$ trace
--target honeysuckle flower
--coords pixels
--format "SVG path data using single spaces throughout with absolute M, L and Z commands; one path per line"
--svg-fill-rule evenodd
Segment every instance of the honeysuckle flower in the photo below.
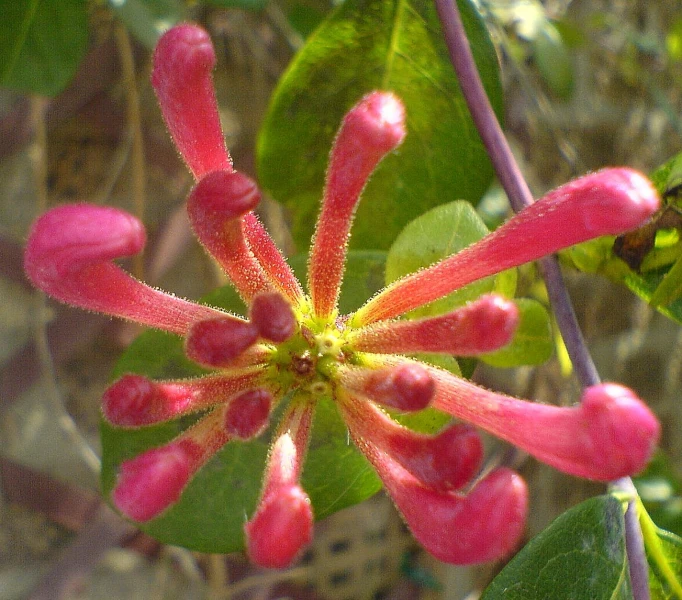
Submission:
M 345 117 L 332 149 L 320 215 L 310 252 L 307 293 L 253 212 L 261 196 L 255 182 L 234 169 L 223 140 L 210 74 L 216 58 L 207 34 L 197 26 L 181 25 L 164 34 L 155 50 L 152 80 L 171 136 L 197 181 L 186 203 L 191 225 L 203 245 L 221 266 L 250 309 L 246 318 L 184 300 L 144 285 L 111 261 L 138 253 L 146 242 L 143 227 L 133 216 L 113 208 L 83 204 L 58 206 L 39 218 L 30 232 L 25 255 L 26 272 L 35 285 L 58 300 L 185 336 L 186 356 L 214 372 L 194 379 L 155 382 L 138 375 L 126 375 L 109 387 L 103 397 L 103 416 L 116 427 L 141 427 L 196 413 L 198 421 L 167 444 L 123 462 L 111 498 L 121 513 L 140 523 L 157 517 L 178 500 L 193 475 L 224 445 L 250 439 L 264 432 L 274 408 L 288 398 L 268 456 L 260 501 L 244 528 L 250 559 L 265 567 L 287 567 L 311 539 L 314 517 L 311 503 L 300 482 L 315 407 L 322 397 L 334 400 L 353 441 L 369 460 L 416 538 L 441 561 L 463 564 L 496 559 L 514 548 L 523 532 L 528 492 L 520 475 L 504 467 L 480 475 L 484 449 L 474 426 L 484 429 L 566 473 L 604 482 L 637 472 L 647 463 L 659 436 L 658 421 L 633 391 L 613 383 L 589 387 L 577 406 L 563 407 L 540 404 L 494 393 L 416 358 L 422 352 L 473 357 L 499 348 L 510 342 L 520 317 L 514 302 L 488 294 L 446 314 L 413 320 L 401 319 L 407 312 L 441 298 L 469 283 L 598 236 L 621 233 L 641 225 L 659 208 L 659 197 L 645 177 L 630 169 L 614 168 L 587 175 L 552 191 L 479 242 L 427 268 L 392 283 L 353 314 L 338 315 L 338 300 L 351 224 L 364 185 L 381 160 L 400 145 L 406 133 L 405 112 L 400 100 L 387 91 L 366 95 Z M 418 411 L 430 406 L 467 423 L 452 423 L 434 434 L 416 433 L 394 420 L 392 411 Z

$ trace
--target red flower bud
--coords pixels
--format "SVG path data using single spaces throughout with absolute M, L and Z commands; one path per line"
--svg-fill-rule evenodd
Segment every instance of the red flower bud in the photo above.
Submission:
M 219 319 L 211 319 L 200 321 L 192 325 L 186 337 L 185 348 L 186 353 L 189 358 L 201 364 L 214 367 L 227 367 L 248 348 L 256 342 L 258 335 L 256 327 L 235 317 L 227 317 Z
M 261 434 L 267 426 L 272 402 L 272 396 L 266 389 L 256 389 L 245 392 L 230 400 L 225 415 L 225 428 L 229 436 L 244 440 L 253 438 Z
M 283 296 L 277 293 L 262 293 L 253 298 L 250 308 L 250 320 L 257 329 L 260 336 L 273 342 L 283 342 L 292 336 L 296 329 L 297 323 L 291 306 Z
M 253 518 L 244 525 L 249 559 L 254 563 L 262 567 L 280 569 L 288 567 L 311 541 L 313 530 L 313 516 L 309 498 L 299 485 L 285 485 L 280 488 L 272 491 L 259 506 Z

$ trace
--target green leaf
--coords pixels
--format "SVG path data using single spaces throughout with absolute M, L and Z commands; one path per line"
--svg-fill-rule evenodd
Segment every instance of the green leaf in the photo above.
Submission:
M 87 13 L 85 0 L 6 0 L 2 2 L 0 24 L 0 85 L 25 92 L 49 96 L 54 96 L 63 90 L 74 76 L 87 47 Z
M 517 330 L 511 343 L 505 347 L 495 352 L 480 356 L 481 361 L 496 367 L 514 367 L 524 365 L 538 365 L 543 363 L 551 357 L 554 347 L 549 315 L 544 306 L 536 300 L 525 298 L 520 298 L 514 300 L 520 312 L 520 320 Z
M 632 598 L 625 547 L 623 511 L 621 503 L 611 496 L 606 495 L 590 499 L 571 509 L 559 517 L 545 530 L 528 543 L 525 548 L 512 559 L 485 591 L 480 600 L 534 600 L 617 599 L 628 600 Z
M 412 221 L 404 228 L 389 250 L 386 265 L 386 283 L 388 284 L 405 275 L 412 273 L 459 251 L 487 235 L 488 231 L 480 216 L 468 202 L 460 200 L 436 207 Z M 492 276 L 475 282 L 437 301 L 411 312 L 409 316 L 418 317 L 444 313 L 478 297 L 483 294 L 495 291 L 507 296 L 513 295 L 516 282 L 516 270 L 511 270 L 496 276 Z
M 109 0 L 109 4 L 118 17 L 134 35 L 141 42 L 149 49 L 153 49 L 162 33 L 182 20 L 184 15 L 183 6 L 181 0 Z
M 257 11 L 261 10 L 267 6 L 269 0 L 207 0 L 205 3 L 224 8 L 239 8 Z
M 270 429 L 257 440 L 229 443 L 196 474 L 177 503 L 159 517 L 140 526 L 144 531 L 165 543 L 184 546 L 201 552 L 224 553 L 244 549 L 243 524 L 253 513 L 258 499 L 269 443 L 287 399 L 284 399 L 271 421 Z M 349 442 L 346 427 L 332 401 L 322 399 L 316 408 L 311 439 L 301 481 L 311 499 L 315 516 L 319 519 L 368 498 L 381 488 L 380 480 L 362 454 Z M 116 366 L 115 376 L 133 372 L 156 378 L 177 378 L 201 375 L 204 371 L 184 357 L 182 340 L 177 336 L 157 331 L 146 331 L 130 346 Z M 148 449 L 167 443 L 199 418 L 195 416 L 155 426 L 131 430 L 113 427 L 104 421 L 101 425 L 102 457 L 102 489 L 106 498 L 112 491 L 120 464 Z M 341 304 L 344 311 L 353 311 L 383 285 L 385 252 L 350 252 L 348 259 L 347 273 L 341 295 Z M 405 419 L 407 426 L 430 433 L 440 428 L 450 417 L 431 409 Z M 244 313 L 244 307 L 232 287 L 224 287 L 208 295 L 203 302 L 238 313 Z M 306 257 L 298 257 L 292 261 L 297 272 L 305 271 Z
M 652 600 L 682 600 L 682 538 L 662 529 L 655 528 L 655 540 L 645 536 L 645 547 L 650 568 L 649 575 L 649 583 Z
M 542 25 L 533 41 L 534 56 L 538 69 L 551 91 L 560 98 L 566 99 L 571 96 L 574 86 L 574 77 L 572 60 L 569 51 L 556 27 L 549 21 L 544 18 Z
M 365 94 L 375 89 L 393 90 L 406 104 L 408 134 L 402 147 L 382 162 L 366 188 L 354 223 L 350 246 L 357 248 L 386 249 L 407 222 L 434 206 L 457 198 L 477 202 L 492 180 L 492 168 L 467 109 L 447 55 L 434 5 L 428 0 L 347 0 L 326 20 L 297 55 L 276 90 L 259 139 L 257 160 L 259 179 L 270 195 L 293 211 L 293 237 L 302 249 L 309 245 L 319 206 L 330 148 L 344 114 Z M 496 54 L 483 24 L 469 0 L 458 1 L 477 63 L 493 106 L 501 114 L 501 92 Z
M 644 471 L 632 479 L 639 495 L 646 510 L 656 524 L 661 528 L 682 536 L 682 480 L 670 458 L 664 451 L 659 449 Z

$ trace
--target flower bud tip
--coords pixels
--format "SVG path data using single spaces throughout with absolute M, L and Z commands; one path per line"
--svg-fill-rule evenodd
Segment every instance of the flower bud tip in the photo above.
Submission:
M 280 569 L 288 567 L 295 559 L 302 549 L 311 542 L 313 529 L 313 516 L 309 498 L 299 485 L 289 484 L 272 491 L 262 501 L 253 518 L 245 524 L 245 532 L 247 543 L 247 550 L 250 560 L 261 567 Z
M 173 443 L 160 448 L 155 448 L 121 464 L 118 479 L 112 495 L 115 506 L 126 516 L 136 521 L 143 522 L 153 519 L 178 500 L 190 476 L 191 458 L 183 444 Z

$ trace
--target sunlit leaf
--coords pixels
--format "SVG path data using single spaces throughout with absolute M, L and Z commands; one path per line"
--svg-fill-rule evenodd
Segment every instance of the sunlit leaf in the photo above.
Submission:
M 309 245 L 319 207 L 328 158 L 333 138 L 346 111 L 374 88 L 394 91 L 406 104 L 408 136 L 399 150 L 384 160 L 366 188 L 357 213 L 350 242 L 353 248 L 386 249 L 406 223 L 435 205 L 461 198 L 477 203 L 492 178 L 492 167 L 472 122 L 449 61 L 433 3 L 427 0 L 348 0 L 326 20 L 297 55 L 275 92 L 258 144 L 258 178 L 273 198 L 293 210 L 293 234 L 301 250 Z M 459 0 L 461 11 L 486 89 L 498 113 L 502 112 L 497 57 L 481 19 L 467 0 Z
M 0 21 L 0 85 L 25 92 L 48 96 L 54 96 L 63 90 L 74 76 L 87 47 L 87 9 L 85 0 L 22 0 L 3 2 Z
M 432 209 L 411 222 L 405 227 L 389 250 L 386 266 L 386 283 L 390 283 L 403 276 L 415 272 L 459 251 L 487 235 L 488 231 L 481 218 L 470 204 L 464 201 L 456 201 Z M 494 291 L 510 297 L 514 294 L 516 279 L 516 270 L 510 270 L 499 275 L 482 279 L 456 291 L 444 298 L 411 312 L 410 317 L 427 316 L 446 312 L 464 304 L 482 295 Z
M 562 600 L 593 599 L 630 600 L 632 596 L 630 586 L 628 564 L 625 548 L 623 511 L 621 503 L 611 496 L 600 496 L 586 501 L 564 513 L 547 528 L 533 539 L 511 560 L 483 593 L 481 600 Z

